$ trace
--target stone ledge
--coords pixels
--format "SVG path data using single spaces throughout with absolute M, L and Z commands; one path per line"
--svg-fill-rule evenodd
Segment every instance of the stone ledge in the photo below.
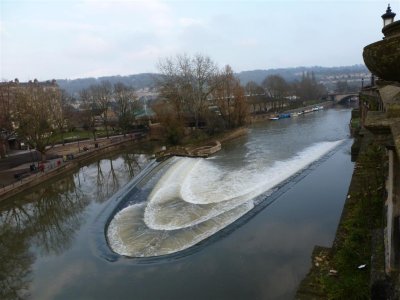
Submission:
M 193 149 L 190 154 L 202 156 L 205 155 L 211 155 L 221 150 L 221 144 L 219 141 L 215 141 L 210 145 L 208 145 Z
M 368 111 L 364 124 L 365 128 L 374 133 L 381 134 L 389 134 L 391 131 L 391 125 L 400 122 L 400 118 L 387 118 L 385 112 L 375 111 Z

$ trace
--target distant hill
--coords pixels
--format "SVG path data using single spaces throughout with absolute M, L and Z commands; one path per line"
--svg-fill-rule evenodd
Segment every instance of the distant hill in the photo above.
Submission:
M 285 80 L 291 82 L 295 80 L 299 80 L 304 72 L 313 72 L 317 80 L 330 76 L 335 77 L 343 77 L 343 75 L 348 75 L 365 73 L 369 73 L 369 70 L 363 65 L 354 65 L 352 66 L 330 67 L 318 67 L 320 66 L 308 67 L 285 68 L 262 70 L 244 71 L 237 74 L 237 75 L 240 80 L 242 85 L 246 85 L 249 81 L 253 81 L 259 84 L 269 75 L 278 75 L 282 76 Z
M 331 67 L 321 67 L 317 66 L 313 67 L 306 67 L 286 68 L 262 70 L 243 71 L 236 74 L 243 86 L 250 81 L 254 81 L 259 84 L 269 75 L 280 75 L 286 80 L 290 82 L 301 79 L 302 74 L 305 72 L 314 72 L 316 79 L 325 82 L 327 78 L 331 78 L 340 80 L 348 78 L 360 78 L 369 72 L 367 68 L 363 65 L 355 65 L 351 66 Z M 137 90 L 145 88 L 154 88 L 156 85 L 156 78 L 161 74 L 151 73 L 143 73 L 139 74 L 126 76 L 108 76 L 96 78 L 85 78 L 69 80 L 61 79 L 57 80 L 58 85 L 72 95 L 77 96 L 80 90 L 101 82 L 107 80 L 113 84 L 119 82 L 121 82 L 136 89 Z
M 136 90 L 144 88 L 152 88 L 155 86 L 156 78 L 161 75 L 153 73 L 142 73 L 140 74 L 131 75 L 125 76 L 107 76 L 96 78 L 82 78 L 69 80 L 67 79 L 58 79 L 57 82 L 60 87 L 65 90 L 72 95 L 77 96 L 80 91 L 87 88 L 91 85 L 97 84 L 103 81 L 109 81 L 113 84 L 119 82 L 121 82 L 136 89 Z

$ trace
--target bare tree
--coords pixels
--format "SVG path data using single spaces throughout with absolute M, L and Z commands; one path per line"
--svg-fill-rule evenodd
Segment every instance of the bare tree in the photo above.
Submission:
M 109 138 L 109 110 L 110 104 L 112 97 L 112 86 L 110 82 L 108 81 L 104 81 L 97 85 L 92 85 L 89 89 L 92 95 L 95 104 L 97 109 L 101 112 L 100 117 L 102 120 L 106 133 L 107 138 Z
M 7 144 L 8 138 L 12 135 L 14 131 L 12 121 L 12 106 L 11 108 L 12 102 L 13 94 L 12 90 L 15 83 L 12 82 L 8 83 L 1 83 L 0 86 L 0 158 L 4 158 L 6 154 L 7 150 Z
M 193 58 L 186 55 L 178 55 L 173 58 L 167 58 L 160 61 L 158 67 L 162 75 L 159 84 L 160 95 L 170 103 L 176 110 L 179 119 L 182 119 L 183 113 L 187 113 L 194 118 L 195 127 L 199 129 L 200 120 L 208 107 L 208 98 L 217 85 L 215 80 L 218 73 L 217 66 L 209 57 L 197 54 Z
M 173 105 L 168 102 L 164 101 L 160 101 L 153 105 L 152 108 L 156 114 L 158 119 L 163 126 L 163 135 L 166 140 L 170 143 L 176 145 L 174 144 L 179 144 L 181 140 L 184 136 L 185 130 L 184 131 L 185 124 L 183 123 L 183 119 L 179 118 L 178 113 Z
M 266 77 L 262 83 L 262 85 L 264 88 L 266 92 L 270 97 L 275 99 L 279 99 L 286 95 L 286 94 L 288 90 L 288 85 L 284 78 L 278 75 L 270 75 Z
M 67 124 L 66 113 L 68 108 L 67 108 L 70 97 L 65 90 L 60 90 L 60 97 L 56 97 L 57 105 L 60 109 L 58 114 L 55 115 L 55 125 L 57 128 L 61 138 L 63 146 L 65 144 L 64 135 Z
M 80 112 L 73 107 L 70 103 L 64 103 L 63 106 L 64 117 L 66 122 L 65 127 L 66 125 L 65 129 L 70 132 L 75 130 L 73 129 L 76 129 L 74 128 L 81 127 L 82 123 L 81 112 Z
M 292 88 L 296 91 L 296 95 L 300 97 L 302 101 L 309 100 L 315 100 L 326 93 L 326 89 L 323 85 L 318 83 L 313 72 L 309 73 L 307 72 L 302 74 L 302 76 L 301 81 L 293 83 L 294 88 Z
M 214 102 L 218 109 L 219 114 L 223 119 L 227 127 L 229 128 L 233 127 L 232 120 L 233 109 L 234 97 L 233 92 L 234 86 L 238 83 L 234 76 L 233 72 L 230 66 L 228 64 L 219 76 L 218 81 L 218 85 L 213 94 Z
M 39 151 L 42 155 L 42 160 L 46 159 L 45 155 L 47 150 L 46 147 L 51 144 L 52 138 L 54 137 L 56 121 L 61 112 L 60 97 L 60 93 L 57 87 L 45 87 L 35 82 L 23 88 L 17 88 L 15 92 L 15 106 L 14 121 L 17 126 L 17 131 L 20 137 L 24 138 L 30 146 Z
M 244 88 L 247 99 L 247 103 L 249 103 L 252 107 L 252 112 L 254 113 L 268 110 L 268 97 L 266 97 L 265 90 L 260 85 L 253 81 L 249 81 Z
M 243 126 L 248 123 L 249 113 L 249 109 L 248 104 L 246 101 L 244 90 L 239 81 L 237 81 L 233 89 L 233 93 L 235 101 L 234 104 L 234 124 L 236 127 Z
M 135 114 L 134 116 L 135 109 L 138 105 L 137 97 L 133 88 L 131 88 L 122 83 L 115 83 L 114 86 L 114 97 L 117 104 L 118 116 L 118 120 L 119 126 L 123 131 L 125 137 L 128 130 L 132 125 L 135 119 Z
M 249 96 L 253 96 L 264 95 L 265 93 L 264 89 L 258 84 L 257 83 L 253 81 L 249 81 L 246 85 L 244 89 L 245 89 L 245 93 Z
M 272 106 L 274 109 L 277 108 L 277 104 L 278 104 L 278 108 L 282 108 L 284 106 L 285 98 L 287 95 L 289 89 L 289 85 L 287 83 L 284 78 L 279 75 L 270 75 L 266 77 L 262 83 L 262 85 L 265 90 L 267 95 L 272 101 Z
M 85 127 L 91 131 L 93 136 L 93 140 L 96 141 L 96 118 L 95 118 L 97 113 L 95 101 L 90 89 L 83 89 L 80 93 L 80 98 L 82 102 L 83 109 L 82 116 L 82 120 L 84 124 L 84 128 Z
M 228 64 L 218 77 L 217 82 L 217 87 L 213 93 L 214 102 L 218 109 L 219 114 L 223 119 L 225 123 L 227 128 L 232 128 L 244 125 L 246 121 L 248 113 L 247 105 L 245 101 L 244 90 L 239 81 L 234 75 L 232 68 Z
M 184 79 L 184 73 L 185 73 L 182 69 L 182 63 L 179 65 L 177 62 L 178 58 L 174 59 L 170 58 L 166 58 L 159 61 L 158 67 L 162 74 L 162 76 L 158 78 L 158 83 L 160 95 L 173 107 L 179 121 L 183 121 L 183 115 L 186 105 L 187 98 L 186 97 Z
M 211 58 L 200 55 L 196 55 L 192 60 L 192 73 L 194 73 L 194 76 L 192 76 L 192 84 L 191 84 L 193 91 L 193 105 L 189 106 L 189 110 L 193 113 L 195 119 L 196 129 L 199 125 L 199 119 L 202 113 L 204 113 L 205 109 L 208 109 L 207 100 L 208 96 L 210 95 L 217 86 L 218 82 L 217 83 L 216 79 L 218 72 L 216 64 L 209 59 Z

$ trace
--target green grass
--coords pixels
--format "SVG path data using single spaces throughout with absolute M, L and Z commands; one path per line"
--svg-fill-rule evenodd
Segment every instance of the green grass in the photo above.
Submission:
M 93 135 L 92 131 L 84 130 L 75 130 L 71 132 L 66 132 L 62 135 L 61 133 L 57 133 L 53 135 L 53 138 L 54 144 L 60 144 L 63 142 L 63 138 L 65 142 L 72 142 L 80 140 L 91 139 L 93 139 Z M 96 130 L 96 138 L 105 137 L 106 137 L 106 131 L 104 130 Z M 116 131 L 109 130 L 109 135 L 111 136 L 119 133 L 120 132 Z

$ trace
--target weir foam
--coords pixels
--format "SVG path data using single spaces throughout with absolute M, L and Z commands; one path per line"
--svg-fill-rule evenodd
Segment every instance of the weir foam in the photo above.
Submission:
M 264 194 L 317 160 L 344 141 L 323 142 L 310 146 L 289 159 L 276 162 L 269 166 L 263 166 L 255 162 L 233 171 L 227 172 L 211 160 L 181 157 L 174 159 L 168 169 L 158 181 L 145 202 L 131 205 L 118 212 L 111 221 L 107 230 L 109 244 L 113 251 L 122 255 L 138 257 L 158 256 L 173 253 L 186 249 L 207 238 L 232 223 L 251 210 L 254 206 L 253 199 L 259 195 Z

